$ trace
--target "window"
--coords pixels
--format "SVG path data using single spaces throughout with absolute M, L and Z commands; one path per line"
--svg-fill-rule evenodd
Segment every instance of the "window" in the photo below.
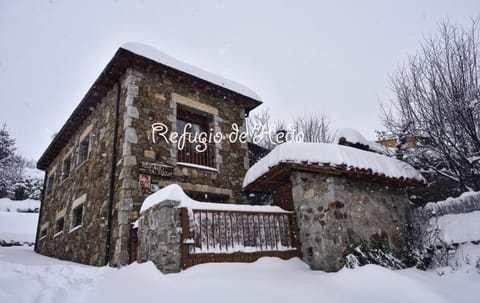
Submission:
M 40 235 L 40 239 L 45 238 L 47 235 L 48 228 L 43 228 L 42 230 L 41 228 Z
M 46 195 L 49 195 L 53 190 L 53 186 L 55 178 L 55 172 L 54 172 L 50 174 L 47 179 L 46 191 Z
M 64 217 L 62 217 L 56 220 L 55 229 L 55 235 L 57 235 L 63 232 L 64 226 Z
M 40 240 L 46 237 L 48 232 L 49 223 L 47 222 L 43 224 L 40 227 L 40 235 L 39 240 Z
M 195 112 L 181 108 L 177 108 L 177 116 L 176 125 L 177 133 L 181 136 L 186 132 L 190 133 L 190 141 L 198 140 L 198 135 L 203 132 L 208 133 L 209 119 L 208 115 Z M 205 150 L 199 152 L 196 148 L 201 143 L 189 143 L 188 136 L 182 149 L 179 148 L 177 152 L 177 162 L 194 164 L 202 166 L 214 167 L 214 162 L 215 150 L 213 144 L 208 144 Z
M 72 204 L 71 220 L 70 231 L 74 230 L 78 227 L 82 226 L 84 211 L 84 204 L 87 198 L 87 194 L 85 193 L 73 201 Z
M 83 213 L 83 204 L 81 204 L 73 209 L 72 212 L 72 224 L 71 229 L 76 228 L 74 227 L 80 226 L 82 225 Z
M 69 177 L 71 169 L 72 154 L 70 154 L 63 160 L 62 171 L 62 181 L 63 181 Z
M 79 145 L 78 150 L 78 157 L 77 166 L 79 166 L 88 159 L 90 146 L 90 135 L 87 135 L 86 137 L 82 139 Z

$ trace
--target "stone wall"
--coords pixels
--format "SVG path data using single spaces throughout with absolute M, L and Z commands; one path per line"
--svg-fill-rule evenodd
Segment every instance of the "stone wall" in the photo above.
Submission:
M 240 203 L 247 201 L 241 191 L 243 178 L 249 166 L 247 144 L 238 142 L 232 143 L 224 141 L 215 145 L 215 166 L 213 170 L 177 165 L 176 152 L 176 145 L 157 139 L 155 144 L 152 139 L 152 124 L 158 122 L 166 124 L 170 131 L 176 131 L 177 108 L 180 106 L 208 114 L 210 128 L 213 132 L 230 133 L 232 123 L 237 124 L 242 132 L 245 128 L 245 111 L 242 101 L 242 97 L 237 94 L 201 82 L 187 75 L 151 67 L 136 71 L 137 77 L 134 82 L 138 87 L 138 92 L 133 101 L 134 111 L 126 110 L 127 114 L 134 112 L 135 116 L 129 121 L 131 132 L 136 134 L 137 142 L 129 146 L 133 160 L 137 165 L 132 167 L 131 178 L 138 182 L 140 172 L 139 167 L 141 162 L 153 163 L 171 166 L 173 170 L 172 176 L 158 176 L 158 182 L 159 188 L 174 183 L 181 185 L 183 189 L 200 192 L 223 195 L 229 197 L 227 202 Z M 145 190 L 133 190 L 132 195 L 134 207 L 134 211 L 138 211 L 145 197 L 152 192 Z
M 37 251 L 42 254 L 62 259 L 93 265 L 103 265 L 105 258 L 109 188 L 113 141 L 114 123 L 114 106 L 118 89 L 114 86 L 96 107 L 91 109 L 91 113 L 85 120 L 83 124 L 72 137 L 46 171 L 47 176 L 54 173 L 53 191 L 43 198 L 40 223 L 47 231 L 47 236 L 39 239 L 40 235 L 37 235 Z M 77 166 L 76 155 L 80 137 L 84 132 L 90 132 L 90 150 L 88 160 Z M 81 197 L 85 197 L 82 225 L 72 230 L 72 208 L 74 201 Z M 61 179 L 63 158 L 71 152 L 74 160 L 69 177 L 64 180 Z M 63 232 L 55 234 L 55 221 L 63 215 L 65 222 Z
M 293 200 L 298 222 L 302 259 L 314 269 L 329 271 L 337 271 L 344 266 L 344 257 L 348 250 L 363 242 L 377 245 L 380 242 L 391 250 L 394 255 L 401 256 L 407 248 L 407 232 L 410 221 L 410 211 L 409 202 L 404 190 L 383 184 L 337 175 L 327 175 L 319 173 L 314 173 L 294 171 L 291 176 Z
M 179 272 L 182 268 L 182 236 L 181 209 L 175 207 L 180 203 L 176 201 L 166 200 L 147 210 L 139 220 L 138 225 L 138 249 L 137 254 L 139 263 L 151 261 L 164 273 L 168 273 Z
M 159 189 L 175 182 L 187 191 L 215 194 L 229 197 L 227 202 L 244 202 L 245 198 L 241 192 L 243 177 L 248 167 L 248 155 L 247 144 L 223 142 L 215 145 L 215 169 L 205 169 L 178 165 L 176 161 L 176 145 L 162 141 L 152 142 L 152 124 L 158 122 L 166 124 L 171 131 L 176 131 L 176 112 L 178 104 L 182 106 L 191 107 L 198 111 L 203 111 L 210 116 L 211 127 L 215 132 L 230 133 L 233 122 L 239 125 L 241 130 L 245 130 L 245 111 L 238 95 L 217 89 L 212 85 L 202 85 L 196 80 L 185 74 L 181 75 L 150 66 L 143 69 L 128 69 L 122 80 L 122 100 L 121 104 L 122 130 L 119 137 L 119 146 L 120 154 L 117 169 L 119 173 L 117 177 L 115 207 L 113 225 L 113 234 L 114 244 L 112 265 L 124 265 L 128 263 L 130 239 L 129 233 L 130 223 L 138 218 L 138 212 L 145 198 L 154 191 L 141 188 L 139 180 L 140 174 L 145 174 L 141 169 L 141 162 L 170 166 L 173 174 L 164 176 L 149 176 L 155 178 Z

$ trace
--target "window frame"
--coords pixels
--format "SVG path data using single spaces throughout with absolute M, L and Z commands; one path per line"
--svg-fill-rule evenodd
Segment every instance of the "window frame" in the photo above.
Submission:
M 40 227 L 40 234 L 38 240 L 40 240 L 45 239 L 48 235 L 49 223 L 47 222 L 43 224 Z
M 216 149 L 215 144 L 207 143 L 207 149 L 203 152 L 207 152 L 207 156 L 197 156 L 202 153 L 195 151 L 195 143 L 190 143 L 186 142 L 183 150 L 176 148 L 176 160 L 179 165 L 192 165 L 197 168 L 216 169 L 216 161 L 215 157 Z M 183 129 L 178 129 L 179 121 L 185 122 L 183 124 L 189 123 L 193 126 L 191 128 L 193 131 L 194 126 L 198 126 L 199 132 L 205 132 L 208 134 L 214 120 L 214 116 L 212 114 L 205 112 L 186 106 L 177 105 L 175 124 L 176 130 L 180 137 L 183 133 Z M 191 160 L 196 158 L 198 161 Z M 196 133 L 192 132 L 192 136 Z
M 56 172 L 54 169 L 47 177 L 47 183 L 45 189 L 45 195 L 47 196 L 53 193 L 53 187 L 55 180 Z
M 77 150 L 77 159 L 76 168 L 80 167 L 83 164 L 88 161 L 90 157 L 91 141 L 91 133 L 88 133 L 88 134 L 81 138 L 78 145 Z M 81 154 L 81 147 L 85 140 L 88 140 L 88 145 L 86 149 L 86 153 L 85 157 L 82 162 L 80 158 Z
M 71 221 L 70 231 L 76 230 L 77 229 L 83 225 L 84 211 L 84 203 L 82 203 L 77 206 L 72 208 Z M 75 212 L 80 209 L 81 210 L 80 217 L 80 223 L 75 225 L 76 221 L 76 214 Z
M 83 225 L 83 221 L 85 214 L 85 203 L 87 199 L 87 194 L 85 193 L 73 201 L 72 204 L 70 215 L 70 227 L 69 232 L 71 232 L 79 228 Z M 80 224 L 74 225 L 76 222 L 76 218 L 75 213 L 79 208 L 81 209 L 81 213 Z
M 73 154 L 74 153 L 70 152 L 63 158 L 62 165 L 61 177 L 62 183 L 69 178 L 72 172 L 72 166 Z M 66 162 L 68 158 L 69 160 L 69 167 L 67 176 L 65 178 L 65 160 Z
M 62 217 L 58 217 L 55 221 L 55 232 L 54 237 L 56 237 L 62 234 L 63 234 L 65 227 L 65 216 L 60 216 Z M 59 230 L 59 224 L 58 224 L 61 220 L 62 222 L 62 228 L 63 229 Z

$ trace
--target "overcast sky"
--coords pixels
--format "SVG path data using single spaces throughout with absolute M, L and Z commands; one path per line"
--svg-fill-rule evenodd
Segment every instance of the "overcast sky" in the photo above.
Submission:
M 434 32 L 438 22 L 448 17 L 452 23 L 469 24 L 470 18 L 480 16 L 479 0 L 463 1 L 290 1 L 120 1 L 16 1 L 0 0 L 0 122 L 6 122 L 9 132 L 16 138 L 19 151 L 29 158 L 38 159 L 51 141 L 52 135 L 58 131 L 119 47 L 127 41 L 139 42 L 150 45 L 182 61 L 248 86 L 260 96 L 264 103 L 259 109 L 269 108 L 274 118 L 285 119 L 311 112 L 327 111 L 335 128 L 351 127 L 359 130 L 370 139 L 375 139 L 374 129 L 381 129 L 378 101 L 387 102 L 395 97 L 389 89 L 388 75 L 411 54 L 416 52 L 423 35 Z

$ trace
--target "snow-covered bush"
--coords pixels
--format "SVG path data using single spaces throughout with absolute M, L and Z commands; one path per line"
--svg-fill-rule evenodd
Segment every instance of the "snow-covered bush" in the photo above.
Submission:
M 413 214 L 414 232 L 415 238 L 411 239 L 414 244 L 414 255 L 417 261 L 417 267 L 423 269 L 448 267 L 455 269 L 465 264 L 470 265 L 476 263 L 476 258 L 480 258 L 480 254 L 476 257 L 465 253 L 463 248 L 471 243 L 479 243 L 480 239 L 480 192 L 467 192 L 456 198 L 449 198 L 445 200 L 434 203 L 429 203 L 425 206 L 414 210 Z M 476 245 L 479 251 L 480 251 L 480 245 Z
M 4 124 L 3 127 L 0 131 L 0 198 L 7 196 L 15 200 L 23 200 L 28 198 L 35 199 L 40 199 L 43 183 L 43 173 L 35 168 L 33 163 L 28 161 L 16 153 L 15 140 L 10 136 Z
M 408 261 L 404 262 L 393 256 L 392 252 L 382 239 L 378 237 L 373 237 L 373 240 L 369 242 L 361 240 L 358 243 L 354 244 L 347 248 L 344 259 L 346 268 L 354 268 L 368 264 L 374 264 L 393 269 L 400 269 L 408 267 Z

